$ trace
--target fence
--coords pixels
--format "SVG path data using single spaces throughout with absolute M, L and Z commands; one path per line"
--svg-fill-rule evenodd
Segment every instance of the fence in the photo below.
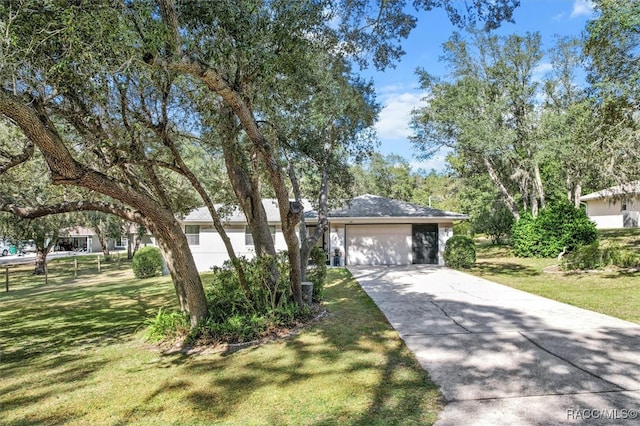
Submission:
M 9 292 L 12 287 L 20 286 L 20 287 L 45 284 L 54 283 L 58 283 L 83 276 L 86 277 L 102 273 L 106 271 L 121 270 L 130 267 L 126 257 L 118 253 L 105 259 L 104 255 L 90 256 L 82 256 L 59 258 L 47 260 L 45 267 L 45 273 L 41 275 L 34 275 L 35 260 L 31 264 L 8 265 L 2 266 L 5 284 L 5 292 Z

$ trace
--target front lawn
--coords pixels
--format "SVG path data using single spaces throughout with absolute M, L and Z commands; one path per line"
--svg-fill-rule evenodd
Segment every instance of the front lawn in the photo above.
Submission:
M 374 304 L 344 269 L 330 269 L 326 293 L 328 315 L 291 338 L 238 350 L 188 356 L 181 353 L 164 354 L 141 340 L 143 321 L 163 306 L 174 306 L 174 291 L 167 277 L 139 281 L 134 279 L 126 263 L 101 274 L 54 276 L 47 286 L 39 277 L 29 284 L 16 282 L 9 293 L 0 293 L 0 402 L 3 425 L 43 424 L 359 424 L 433 424 L 441 407 L 438 390 Z
M 556 270 L 552 267 L 560 262 L 556 259 L 535 259 L 515 257 L 508 246 L 496 246 L 486 243 L 477 245 L 477 264 L 469 272 L 474 275 L 515 288 L 545 297 L 633 322 L 640 323 L 640 273 L 627 271 L 613 272 L 565 272 L 547 273 L 543 270 Z M 612 240 L 626 248 L 637 247 L 640 234 L 634 230 L 630 232 L 603 232 L 600 236 L 601 240 Z

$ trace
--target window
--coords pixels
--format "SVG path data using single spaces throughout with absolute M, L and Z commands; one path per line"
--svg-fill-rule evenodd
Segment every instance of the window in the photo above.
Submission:
M 199 245 L 200 226 L 198 225 L 185 225 L 185 232 L 188 242 L 189 245 Z
M 121 248 L 122 247 L 127 247 L 128 245 L 128 238 L 126 237 L 120 237 L 115 240 L 115 247 Z
M 245 245 L 248 246 L 254 246 L 254 242 L 253 237 L 249 228 L 250 227 L 245 227 Z M 269 228 L 273 240 L 275 244 L 276 225 L 270 225 Z
M 625 202 L 623 205 L 622 203 L 621 210 L 622 211 L 627 211 L 627 205 Z

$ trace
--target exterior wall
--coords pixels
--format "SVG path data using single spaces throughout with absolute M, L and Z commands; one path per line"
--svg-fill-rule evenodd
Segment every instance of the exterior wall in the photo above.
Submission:
M 329 238 L 329 243 L 328 254 L 330 262 L 330 265 L 334 266 L 334 262 L 335 250 L 338 249 L 340 255 L 339 260 L 339 265 L 344 267 L 345 243 L 345 231 L 344 224 L 337 225 L 330 225 Z
M 357 224 L 331 223 L 327 236 L 327 244 L 329 265 L 333 266 L 336 247 L 340 251 L 339 266 L 345 266 L 345 256 L 349 256 L 349 245 L 355 242 L 350 240 L 349 228 L 353 230 L 357 228 L 362 232 L 357 233 L 359 237 L 373 237 L 370 242 L 371 255 L 383 260 L 378 264 L 392 264 L 403 265 L 412 264 L 413 259 L 412 240 L 412 224 L 373 224 L 361 225 Z M 200 223 L 199 244 L 190 245 L 198 270 L 202 272 L 209 271 L 214 266 L 221 266 L 228 256 L 221 238 L 211 224 Z M 254 247 L 245 245 L 245 225 L 228 225 L 226 230 L 237 255 L 251 258 L 255 256 Z M 444 251 L 447 241 L 453 234 L 452 222 L 438 223 L 438 265 L 444 265 Z M 280 226 L 276 226 L 275 241 L 276 250 L 287 250 L 286 244 Z M 354 264 L 355 259 L 351 259 L 347 264 Z M 375 238 L 382 239 L 375 243 Z M 396 260 L 390 263 L 391 258 Z
M 199 237 L 199 243 L 190 245 L 191 250 L 197 267 L 200 272 L 210 271 L 213 266 L 222 266 L 225 260 L 229 259 L 225 246 L 220 236 L 211 224 L 199 224 L 200 228 Z M 255 258 L 255 251 L 254 246 L 245 244 L 245 225 L 228 225 L 225 229 L 230 240 L 238 257 L 244 256 L 248 258 Z M 276 226 L 275 241 L 275 247 L 277 251 L 286 250 L 286 242 L 282 233 L 280 226 Z M 198 225 L 193 222 L 188 225 Z
M 447 240 L 453 236 L 453 223 L 442 223 L 438 225 L 438 264 L 442 266 L 446 265 L 445 264 L 444 257 L 444 253 L 446 245 Z
M 635 197 L 624 202 L 617 200 L 614 202 L 610 199 L 598 199 L 586 201 L 586 209 L 588 217 L 595 222 L 598 229 L 604 229 L 621 228 L 625 227 L 625 217 L 637 217 L 640 206 L 640 199 Z M 622 210 L 624 204 L 627 210 Z M 628 222 L 626 226 L 630 226 Z

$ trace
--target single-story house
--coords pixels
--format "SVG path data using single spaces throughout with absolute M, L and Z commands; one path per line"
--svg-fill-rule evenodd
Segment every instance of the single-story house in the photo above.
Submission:
M 77 226 L 61 230 L 59 238 L 54 250 L 59 251 L 82 251 L 92 253 L 102 253 L 102 248 L 99 239 L 94 229 L 82 226 Z M 132 224 L 128 233 L 124 233 L 118 238 L 107 238 L 108 250 L 127 250 L 130 241 L 133 242 L 136 238 L 136 226 Z M 152 235 L 148 234 L 142 237 L 141 245 L 155 245 L 155 239 Z
M 330 224 L 329 230 L 318 243 L 326 251 L 329 264 L 352 265 L 375 265 L 444 264 L 443 254 L 446 241 L 453 235 L 453 225 L 455 221 L 466 220 L 469 216 L 372 195 L 364 195 L 351 200 L 342 208 L 331 210 L 328 215 Z M 198 269 L 204 271 L 223 263 L 228 257 L 221 239 L 213 226 L 211 216 L 206 208 L 199 208 L 188 214 L 182 221 Z M 239 209 L 235 209 L 224 218 L 225 228 L 238 256 L 254 256 L 253 242 L 243 214 Z M 263 201 L 277 251 L 287 249 L 281 228 L 277 203 L 270 198 Z M 307 225 L 313 226 L 318 213 L 311 210 L 304 213 Z
M 72 228 L 68 228 L 61 231 L 56 246 L 53 250 L 62 251 L 85 251 L 90 253 L 95 252 L 101 252 L 102 250 L 99 240 L 93 229 L 81 226 L 77 226 Z
M 640 216 L 640 182 L 632 183 L 614 186 L 606 189 L 585 195 L 580 198 L 581 202 L 585 204 L 587 214 L 591 220 L 595 222 L 598 229 L 608 229 L 638 227 Z

